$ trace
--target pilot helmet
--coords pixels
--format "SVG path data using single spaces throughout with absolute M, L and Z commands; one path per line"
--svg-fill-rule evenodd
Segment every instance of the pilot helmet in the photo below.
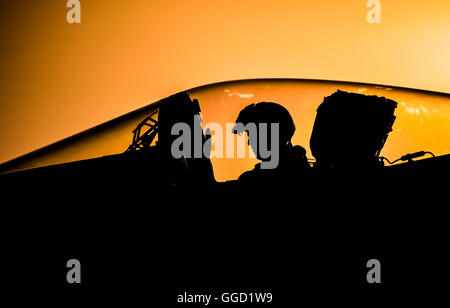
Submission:
M 256 104 L 251 104 L 244 108 L 239 114 L 236 120 L 236 125 L 233 129 L 232 132 L 236 134 L 241 134 L 244 130 L 244 126 L 250 123 L 260 124 L 265 123 L 269 124 L 274 123 L 278 123 L 279 125 L 280 143 L 285 144 L 290 141 L 295 131 L 295 127 L 293 119 L 287 109 L 281 105 L 273 102 L 260 102 Z M 240 123 L 244 125 L 237 125 Z

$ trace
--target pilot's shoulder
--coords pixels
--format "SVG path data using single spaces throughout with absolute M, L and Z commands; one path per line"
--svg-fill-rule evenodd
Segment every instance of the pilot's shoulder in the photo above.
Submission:
M 247 171 L 241 174 L 238 179 L 239 182 L 247 182 L 247 181 L 252 179 L 254 176 L 254 172 L 252 169 L 251 171 Z
M 257 164 L 256 164 L 254 169 L 249 171 L 247 171 L 241 174 L 238 179 L 239 182 L 250 182 L 254 181 L 261 176 L 261 164 L 259 163 Z
M 258 178 L 260 174 L 259 170 L 249 170 L 251 171 L 247 171 L 241 174 L 238 179 L 239 182 L 251 182 Z
M 302 146 L 299 145 L 293 146 L 292 152 L 293 151 L 296 155 L 301 156 L 306 156 L 306 151 Z

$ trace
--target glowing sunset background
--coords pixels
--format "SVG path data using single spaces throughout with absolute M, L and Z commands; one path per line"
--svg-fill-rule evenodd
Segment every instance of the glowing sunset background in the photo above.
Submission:
M 127 1 L 81 0 L 82 24 L 70 24 L 66 22 L 66 1 L 45 0 L 41 1 L 22 0 L 18 1 L 2 1 L 0 5 L 0 29 L 2 44 L 0 59 L 1 76 L 0 89 L 0 163 L 76 133 L 177 92 L 210 83 L 228 80 L 255 78 L 306 78 L 355 81 L 425 89 L 449 93 L 450 88 L 450 2 L 446 0 L 382 0 L 382 23 L 374 25 L 366 22 L 366 0 L 327 1 L 279 0 L 178 1 L 134 0 Z M 421 108 L 416 101 L 411 108 Z M 445 142 L 446 135 L 438 137 Z

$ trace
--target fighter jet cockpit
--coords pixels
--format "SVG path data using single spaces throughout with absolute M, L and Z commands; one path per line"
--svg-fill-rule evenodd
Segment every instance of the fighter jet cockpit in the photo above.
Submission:
M 291 116 L 295 129 L 289 139 L 289 145 L 303 147 L 305 158 L 311 168 L 349 168 L 356 166 L 389 167 L 403 167 L 430 161 L 448 164 L 450 149 L 450 96 L 446 94 L 409 89 L 357 83 L 290 79 L 263 79 L 224 82 L 191 89 L 161 100 L 100 125 L 0 165 L 0 173 L 7 174 L 48 170 L 75 170 L 82 169 L 91 173 L 107 170 L 120 175 L 147 172 L 170 186 L 193 181 L 218 183 L 237 180 L 244 172 L 254 169 L 260 160 L 250 145 L 249 134 L 237 134 L 232 131 L 240 112 L 250 105 L 262 102 L 272 102 L 282 106 Z M 273 144 L 264 150 L 269 156 L 275 154 Z

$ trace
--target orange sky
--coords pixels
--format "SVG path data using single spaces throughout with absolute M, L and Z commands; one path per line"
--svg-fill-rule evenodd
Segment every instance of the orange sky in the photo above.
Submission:
M 82 0 L 82 24 L 67 24 L 65 17 L 66 13 L 65 0 L 17 1 L 2 1 L 0 5 L 0 32 L 2 41 L 0 55 L 1 88 L 0 93 L 0 162 L 7 160 L 68 136 L 179 91 L 214 82 L 237 79 L 278 77 L 344 80 L 386 84 L 446 92 L 450 90 L 450 0 L 382 0 L 382 24 L 367 24 L 365 15 L 367 11 L 365 0 L 330 1 L 276 0 L 178 1 L 132 0 L 124 1 Z

